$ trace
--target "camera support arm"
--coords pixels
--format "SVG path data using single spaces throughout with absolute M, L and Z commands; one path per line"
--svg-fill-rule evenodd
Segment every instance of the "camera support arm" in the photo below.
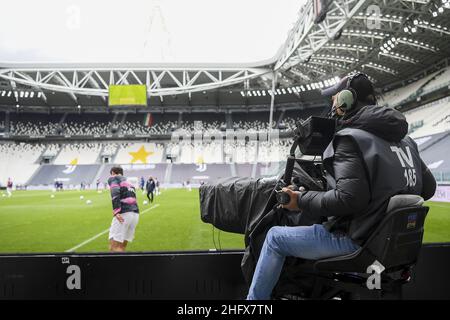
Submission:
M 295 157 L 295 152 L 298 146 L 298 143 L 296 138 L 290 150 L 290 155 L 288 156 L 286 165 L 284 177 L 284 181 L 286 185 L 290 185 L 292 177 L 294 167 L 296 158 Z

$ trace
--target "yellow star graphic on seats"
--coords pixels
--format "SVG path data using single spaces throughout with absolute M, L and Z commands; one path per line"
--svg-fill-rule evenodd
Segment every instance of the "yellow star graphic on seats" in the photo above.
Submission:
M 135 152 L 129 152 L 129 154 L 133 157 L 131 161 L 131 163 L 136 163 L 134 162 L 140 161 L 143 163 L 147 163 L 147 157 L 153 154 L 154 154 L 154 152 L 148 151 L 146 151 L 144 146 L 141 146 L 139 150 Z

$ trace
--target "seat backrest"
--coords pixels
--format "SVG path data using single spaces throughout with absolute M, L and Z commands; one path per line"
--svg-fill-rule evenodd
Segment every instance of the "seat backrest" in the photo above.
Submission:
M 390 198 L 387 208 L 386 212 L 388 213 L 391 212 L 396 209 L 401 208 L 416 206 L 422 206 L 424 202 L 424 200 L 421 196 L 408 194 L 403 194 L 401 195 L 396 195 Z
M 388 270 L 403 266 L 412 265 L 416 263 L 422 244 L 424 229 L 424 222 L 429 208 L 422 206 L 423 200 L 421 197 L 413 195 L 398 195 L 391 198 L 388 207 L 386 215 L 380 224 L 372 234 L 365 244 L 362 249 L 367 250 Z

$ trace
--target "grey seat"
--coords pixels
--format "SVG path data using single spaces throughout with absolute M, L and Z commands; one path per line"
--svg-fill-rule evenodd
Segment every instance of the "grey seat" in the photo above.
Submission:
M 360 249 L 348 255 L 313 261 L 313 271 L 318 280 L 315 290 L 317 298 L 329 298 L 338 293 L 356 294 L 367 293 L 371 291 L 366 287 L 365 282 L 368 277 L 367 268 L 376 261 L 382 264 L 385 269 L 382 274 L 383 280 L 383 288 L 377 292 L 380 297 L 388 292 L 395 293 L 394 298 L 401 298 L 401 286 L 410 280 L 411 269 L 416 263 L 421 249 L 424 230 L 424 223 L 429 207 L 423 206 L 424 200 L 418 195 L 396 195 L 391 198 L 387 207 L 386 214 L 380 223 Z
M 399 195 L 396 195 L 390 198 L 387 208 L 386 212 L 388 213 L 398 208 L 410 207 L 415 206 L 422 206 L 424 202 L 424 200 L 421 196 L 408 194 L 403 194 Z

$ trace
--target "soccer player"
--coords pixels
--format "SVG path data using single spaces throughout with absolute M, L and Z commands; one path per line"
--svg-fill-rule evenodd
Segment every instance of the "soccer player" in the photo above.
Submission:
M 140 181 L 140 188 L 143 194 L 144 194 L 145 180 L 143 176 L 141 176 Z
M 156 177 L 155 178 L 155 195 L 159 195 L 160 191 L 159 193 L 160 187 L 160 183 Z
M 11 197 L 12 196 L 12 192 L 13 184 L 12 179 L 9 177 L 7 182 L 7 186 L 6 191 L 8 195 L 8 197 Z
M 126 177 L 123 176 L 123 169 L 120 167 L 113 167 L 110 171 L 111 176 L 108 180 L 112 199 L 113 213 L 113 217 L 109 233 L 110 249 L 111 252 L 124 252 L 128 243 L 133 241 L 136 227 L 139 220 L 139 210 L 136 199 L 136 194 L 134 186 L 127 181 Z
M 148 198 L 150 203 L 152 203 L 154 199 L 154 193 L 153 195 L 156 186 L 155 182 L 152 177 L 149 177 L 149 178 L 146 183 L 147 197 Z

